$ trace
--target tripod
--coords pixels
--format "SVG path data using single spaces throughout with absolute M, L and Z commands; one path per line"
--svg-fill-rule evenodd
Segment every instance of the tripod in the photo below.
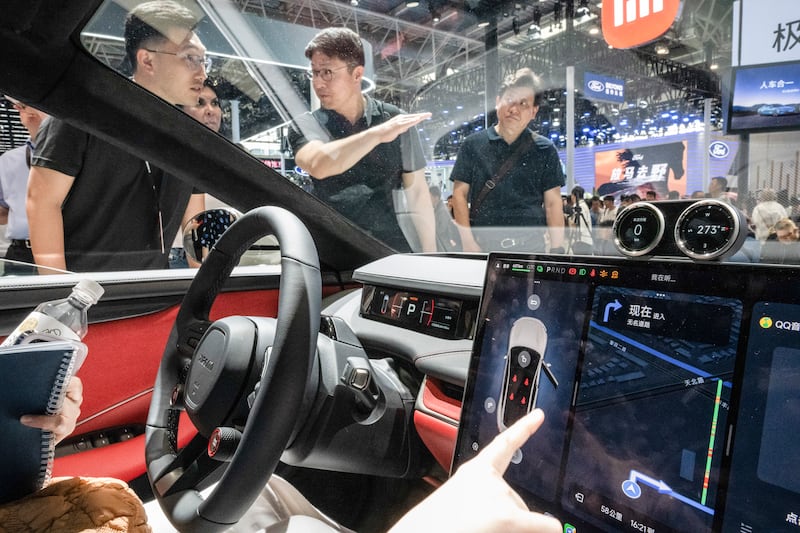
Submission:
M 573 225 L 570 229 L 570 231 L 566 249 L 569 253 L 579 255 L 592 255 L 593 251 L 592 227 L 590 222 L 587 221 L 580 205 L 581 200 L 577 199 L 570 218 L 572 219 Z M 584 230 L 588 233 L 590 241 L 586 243 L 582 238 Z

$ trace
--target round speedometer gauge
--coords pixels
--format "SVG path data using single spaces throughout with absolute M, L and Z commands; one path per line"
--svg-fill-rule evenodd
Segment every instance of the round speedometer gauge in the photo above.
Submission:
M 677 220 L 674 231 L 675 241 L 679 249 L 690 258 L 703 260 L 718 259 L 733 255 L 741 246 L 746 236 L 746 222 L 742 213 L 728 203 L 718 200 L 709 199 L 696 202 L 684 210 Z
M 642 256 L 652 251 L 660 242 L 665 230 L 665 222 L 663 213 L 654 205 L 646 202 L 638 202 L 627 207 L 617 215 L 612 231 L 617 249 L 625 255 L 632 257 Z

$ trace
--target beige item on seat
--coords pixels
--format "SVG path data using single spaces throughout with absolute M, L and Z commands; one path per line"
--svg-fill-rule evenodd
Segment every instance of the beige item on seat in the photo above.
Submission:
M 147 517 L 141 501 L 135 493 L 125 482 L 111 478 L 54 478 L 46 487 L 21 499 L 0 506 L 0 533 L 37 532 L 81 532 L 114 533 L 122 532 L 137 533 L 152 533 L 151 527 L 147 525 Z

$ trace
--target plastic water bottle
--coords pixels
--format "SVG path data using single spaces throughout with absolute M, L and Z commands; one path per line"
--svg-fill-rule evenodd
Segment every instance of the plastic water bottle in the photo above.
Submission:
M 87 309 L 98 301 L 104 292 L 103 287 L 94 281 L 86 279 L 78 282 L 68 298 L 44 302 L 37 306 L 3 342 L 0 346 L 8 346 L 25 343 L 34 340 L 69 340 L 80 341 L 85 335 L 88 329 Z M 36 339 L 30 339 L 31 335 Z

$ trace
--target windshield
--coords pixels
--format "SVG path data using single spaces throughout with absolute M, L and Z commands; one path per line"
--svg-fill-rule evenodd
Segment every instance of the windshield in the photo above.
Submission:
M 265 180 L 287 180 L 334 209 L 336 223 L 353 225 L 397 251 L 450 252 L 526 251 L 605 255 L 644 255 L 665 251 L 735 262 L 800 263 L 797 225 L 799 200 L 800 48 L 788 0 L 765 12 L 755 1 L 705 0 L 544 0 L 520 3 L 509 2 L 430 0 L 420 2 L 231 0 L 185 2 L 197 24 L 176 39 L 141 38 L 126 55 L 126 16 L 142 2 L 105 2 L 80 34 L 85 47 L 97 59 L 178 107 L 274 170 Z M 0 207 L 9 259 L 25 262 L 36 234 L 25 232 L 19 193 L 9 192 L 7 167 L 29 164 L 46 166 L 53 149 L 25 132 L 25 103 L 7 99 L 0 118 L 12 126 L 3 130 Z M 221 201 L 195 190 L 168 197 L 182 208 L 170 216 L 162 207 L 146 222 L 154 226 L 131 255 L 149 249 L 154 255 L 136 268 L 167 268 L 163 258 L 172 251 L 171 266 L 197 266 L 180 255 L 183 225 L 204 208 L 226 207 Z M 648 248 L 639 241 L 651 231 L 647 208 L 629 220 L 628 234 L 613 225 L 622 211 L 640 202 L 670 202 L 674 207 L 657 207 L 667 243 Z M 145 80 L 145 65 L 169 62 L 191 74 L 189 97 Z M 682 216 L 691 202 L 711 199 L 734 209 L 693 220 Z M 98 260 L 71 264 L 68 249 L 65 270 L 121 269 Z M 14 262 L 5 262 L 5 274 L 37 273 Z M 705 252 L 729 241 L 736 246 L 706 257 Z M 74 187 L 64 198 L 63 208 L 81 194 Z M 162 241 L 157 251 L 148 248 L 152 233 Z M 88 208 L 81 217 L 99 217 Z M 100 217 L 97 226 L 112 224 Z

